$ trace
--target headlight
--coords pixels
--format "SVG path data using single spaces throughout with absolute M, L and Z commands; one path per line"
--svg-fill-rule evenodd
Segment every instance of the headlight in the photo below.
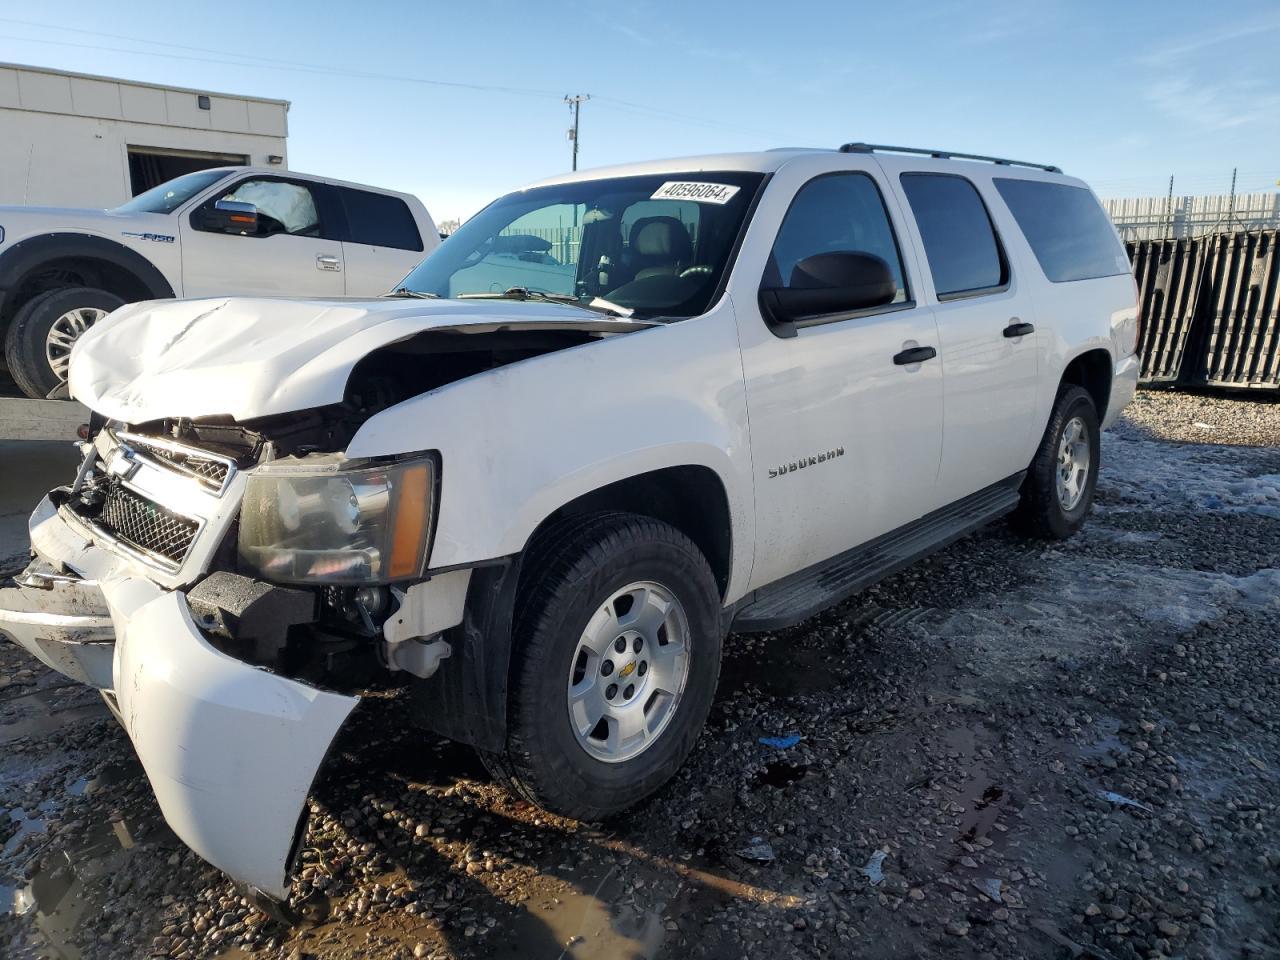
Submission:
M 425 567 L 433 519 L 436 464 L 433 458 L 354 467 L 337 458 L 321 457 L 262 466 L 249 477 L 241 511 L 238 548 L 241 562 L 266 579 L 279 582 L 357 585 L 385 583 L 420 576 Z

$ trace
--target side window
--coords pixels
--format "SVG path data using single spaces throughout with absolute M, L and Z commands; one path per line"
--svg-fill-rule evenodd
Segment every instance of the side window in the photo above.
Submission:
M 1110 221 L 1090 191 L 1073 185 L 1038 181 L 996 178 L 995 185 L 1030 245 L 1047 278 L 1052 282 L 1064 282 L 1130 273 L 1129 261 Z
M 893 303 L 902 303 L 908 299 L 900 253 L 879 188 L 868 175 L 860 173 L 842 173 L 818 177 L 803 186 L 793 200 L 780 228 L 766 269 L 765 286 L 791 286 L 794 268 L 799 261 L 816 254 L 836 252 L 858 252 L 878 256 L 889 265 L 898 287 Z
M 299 183 L 275 180 L 248 180 L 240 183 L 217 199 L 245 202 L 255 205 L 258 212 L 258 224 L 255 236 L 264 237 L 281 234 L 315 237 L 321 236 L 316 202 L 310 189 Z
M 919 230 L 938 297 L 943 300 L 967 296 L 1001 287 L 1008 282 L 1008 267 L 985 205 L 973 184 L 963 177 L 943 174 L 902 174 L 901 182 Z
M 340 187 L 338 191 L 345 210 L 348 227 L 347 241 L 351 242 L 411 251 L 422 251 L 423 244 L 415 221 L 406 203 L 397 197 Z

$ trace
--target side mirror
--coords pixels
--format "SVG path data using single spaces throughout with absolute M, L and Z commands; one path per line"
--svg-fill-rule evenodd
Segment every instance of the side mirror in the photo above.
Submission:
M 889 265 L 880 257 L 862 252 L 833 252 L 812 255 L 795 264 L 788 287 L 762 288 L 759 296 L 762 313 L 779 336 L 794 336 L 796 323 L 825 315 L 856 311 L 890 303 L 897 294 L 897 285 Z
M 256 232 L 258 224 L 258 212 L 255 205 L 247 202 L 219 199 L 214 204 L 212 208 L 206 209 L 203 218 L 203 227 L 207 230 L 235 234 Z

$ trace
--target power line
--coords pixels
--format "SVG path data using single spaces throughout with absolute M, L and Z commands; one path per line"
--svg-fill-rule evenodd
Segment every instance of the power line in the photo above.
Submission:
M 62 40 L 52 40 L 0 34 L 0 38 L 34 43 L 186 61 L 311 73 L 332 76 L 385 80 L 478 91 L 542 97 L 560 97 L 556 91 L 461 82 L 366 71 L 357 71 L 295 61 L 286 61 L 219 51 L 208 51 L 224 57 L 228 56 L 240 58 L 234 60 L 122 48 L 96 44 L 85 44 Z M 126 37 L 118 37 L 133 42 L 162 43 Z M 244 63 L 246 59 L 260 62 Z M 204 48 L 181 48 L 199 50 Z
M 0 34 L 0 38 L 41 44 L 145 56 L 174 60 L 309 73 L 319 75 L 379 80 L 542 98 L 562 99 L 562 94 L 554 90 L 474 83 L 335 67 L 329 65 L 267 57 L 94 30 L 56 25 L 9 17 L 0 17 L 0 22 L 41 29 L 62 31 L 189 52 L 183 54 L 125 48 L 113 46 Z M 618 98 L 603 96 L 595 99 L 621 112 L 635 113 L 691 125 L 756 136 L 773 137 L 772 133 L 763 130 L 744 128 L 697 116 L 649 106 Z M 192 56 L 188 53 L 209 54 L 214 56 Z

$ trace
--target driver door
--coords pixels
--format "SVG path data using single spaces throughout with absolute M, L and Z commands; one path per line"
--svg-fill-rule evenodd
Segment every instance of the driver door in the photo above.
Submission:
M 918 267 L 903 243 L 902 219 L 881 180 L 880 168 L 868 165 L 825 172 L 791 186 L 787 170 L 777 175 L 769 193 L 792 199 L 768 243 L 768 257 L 756 273 L 757 296 L 734 295 L 742 345 L 757 511 L 756 553 L 749 587 L 760 587 L 826 560 L 922 516 L 937 507 L 936 484 L 942 445 L 942 366 L 940 357 L 909 364 L 895 361 L 905 350 L 939 345 L 933 310 L 915 303 Z M 803 283 L 792 271 L 806 257 L 831 252 L 870 253 L 888 262 L 898 287 L 894 300 L 882 306 L 816 318 L 777 333 L 767 326 L 759 306 L 758 289 Z M 762 202 L 758 220 L 762 226 L 775 207 Z
M 315 193 L 324 186 L 282 177 L 252 176 L 239 181 L 212 196 L 181 220 L 183 289 L 186 297 L 245 295 L 339 297 L 345 294 L 343 249 L 340 241 L 327 239 L 320 211 L 326 208 Z M 205 227 L 204 211 L 220 198 L 251 203 L 258 209 L 258 228 L 252 233 L 225 233 Z

